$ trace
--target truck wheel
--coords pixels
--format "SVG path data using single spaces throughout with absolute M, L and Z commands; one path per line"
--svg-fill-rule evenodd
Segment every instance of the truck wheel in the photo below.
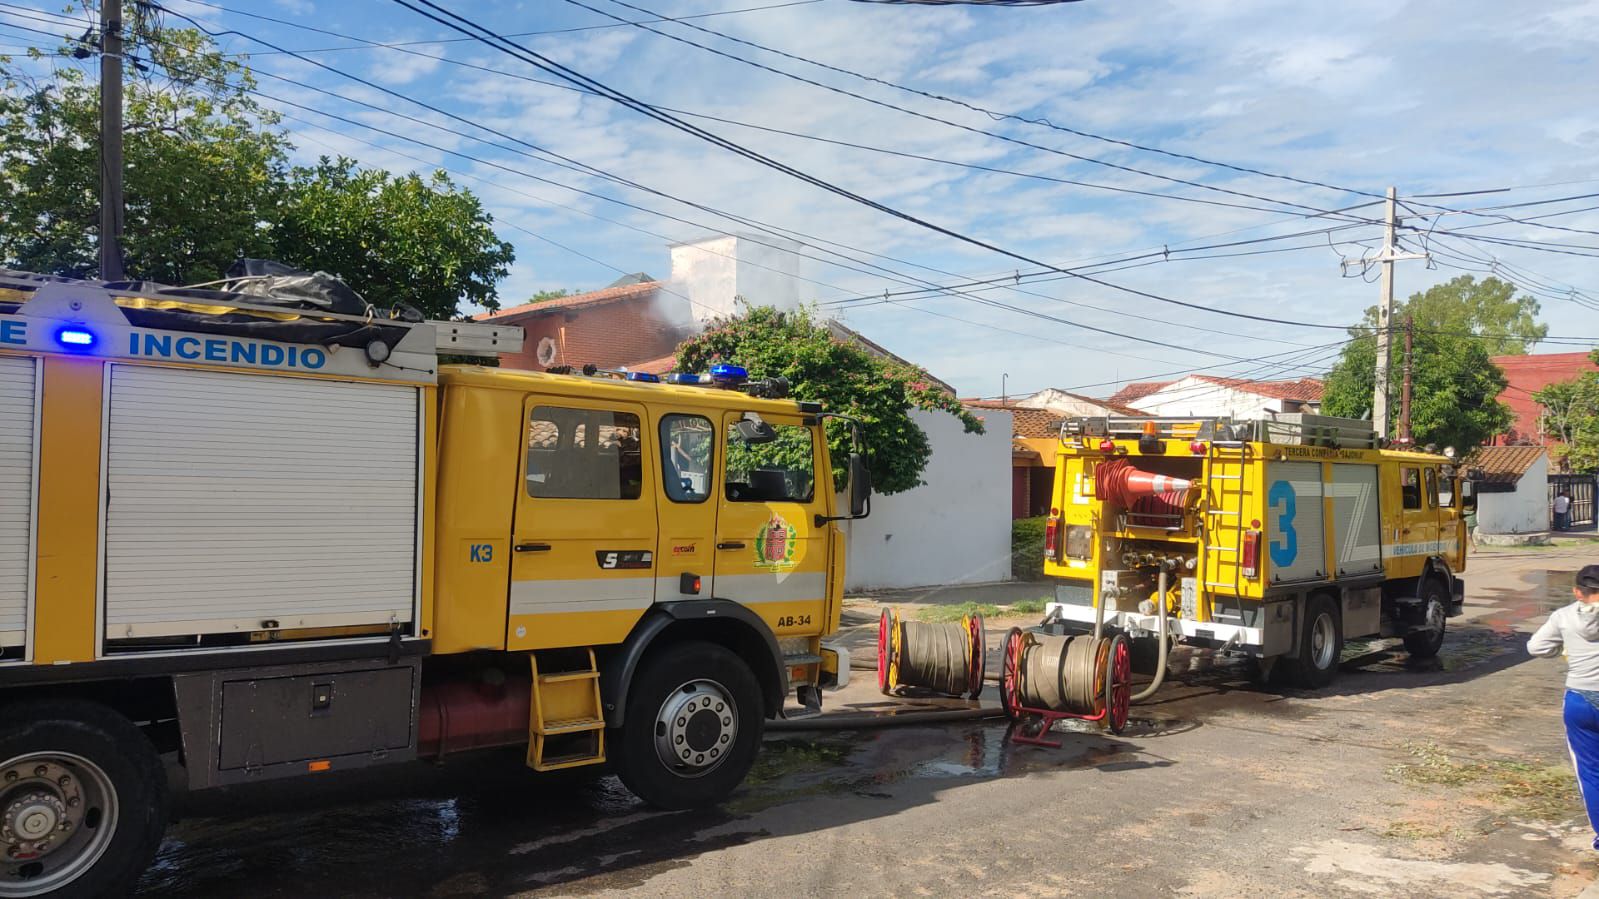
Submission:
M 1292 672 L 1296 686 L 1308 689 L 1323 688 L 1333 681 L 1337 673 L 1343 646 L 1343 637 L 1336 604 L 1330 596 L 1319 594 L 1309 597 L 1306 602 L 1299 651 L 1293 659 Z
M 1420 593 L 1423 604 L 1425 629 L 1406 634 L 1403 639 L 1404 645 L 1410 657 L 1416 659 L 1428 659 L 1436 656 L 1443 644 L 1449 598 L 1447 584 L 1440 578 L 1433 576 L 1422 581 Z
M 108 896 L 128 893 L 154 855 L 165 828 L 167 805 L 166 774 L 156 750 L 136 725 L 102 705 L 80 701 L 20 702 L 0 710 L 0 871 L 0 897 L 73 896 Z
M 753 673 L 740 657 L 718 645 L 702 641 L 675 644 L 647 658 L 636 674 L 621 729 L 617 774 L 630 791 L 650 804 L 667 809 L 682 809 L 714 805 L 729 796 L 746 777 L 760 745 L 765 719 L 760 690 Z

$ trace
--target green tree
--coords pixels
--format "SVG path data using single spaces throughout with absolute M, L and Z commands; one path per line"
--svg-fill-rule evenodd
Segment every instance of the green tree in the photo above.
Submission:
M 138 60 L 125 84 L 125 265 L 128 276 L 179 284 L 215 280 L 239 255 L 266 255 L 271 247 L 270 222 L 281 189 L 287 143 L 277 127 L 278 117 L 250 97 L 254 83 L 247 69 L 196 30 L 163 28 L 157 36 L 145 5 L 127 3 L 128 58 Z M 71 64 L 54 64 L 45 76 L 38 65 L 0 57 L 0 264 L 27 270 L 85 276 L 97 271 L 99 187 L 98 81 Z
M 1578 472 L 1599 472 L 1599 372 L 1586 372 L 1574 380 L 1549 385 L 1533 395 L 1543 410 L 1544 432 L 1562 442 L 1552 451 L 1567 470 Z M 1594 350 L 1588 358 L 1599 366 L 1599 350 Z
M 932 451 L 926 434 L 909 416 L 910 408 L 946 412 L 960 419 L 968 433 L 983 433 L 983 423 L 947 391 L 934 385 L 924 369 L 872 355 L 857 344 L 840 341 L 806 312 L 780 312 L 769 307 L 756 307 L 741 315 L 716 321 L 703 333 L 680 344 L 675 357 L 678 371 L 703 372 L 720 360 L 744 366 L 754 378 L 781 376 L 790 382 L 794 397 L 822 402 L 826 409 L 860 419 L 868 451 L 874 490 L 888 495 L 917 487 Z M 849 450 L 848 431 L 839 421 L 829 424 L 829 443 L 834 464 L 834 484 L 840 488 L 846 481 L 844 466 Z M 765 447 L 762 456 L 772 455 Z
M 572 295 L 572 292 L 566 289 L 553 289 L 551 290 L 542 290 L 538 291 L 527 301 L 529 304 L 543 302 L 556 299 L 564 298 Z
M 408 303 L 434 319 L 458 316 L 462 299 L 491 310 L 499 308 L 496 283 L 507 274 L 515 249 L 494 234 L 491 217 L 472 193 L 455 186 L 444 172 L 438 170 L 425 180 L 416 173 L 395 177 L 384 171 L 358 169 L 351 158 L 323 159 L 314 167 L 294 169 L 274 233 L 277 258 L 286 263 L 336 274 L 378 306 Z
M 1416 443 L 1456 447 L 1462 454 L 1508 428 L 1514 418 L 1508 407 L 1497 399 L 1507 384 L 1503 371 L 1492 362 L 1482 340 L 1418 330 L 1414 338 L 1412 374 L 1412 432 Z M 1369 417 L 1372 409 L 1375 375 L 1376 337 L 1365 333 L 1348 344 L 1326 380 L 1322 409 L 1328 414 L 1351 417 Z M 1398 434 L 1400 361 L 1396 355 L 1394 372 L 1394 400 L 1391 404 L 1390 434 Z
M 1463 275 L 1413 295 L 1409 299 L 1396 304 L 1392 325 L 1397 330 L 1409 315 L 1418 332 L 1432 331 L 1492 335 L 1478 340 L 1490 355 L 1522 355 L 1547 335 L 1548 327 L 1536 321 L 1541 305 L 1529 295 L 1515 296 L 1516 286 L 1491 276 L 1479 282 L 1471 275 Z M 1378 307 L 1367 307 L 1361 328 L 1366 332 L 1374 332 L 1378 322 Z

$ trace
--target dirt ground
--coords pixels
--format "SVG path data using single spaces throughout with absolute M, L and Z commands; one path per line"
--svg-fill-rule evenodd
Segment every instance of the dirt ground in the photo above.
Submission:
M 1060 749 L 1012 744 L 1003 720 L 842 730 L 772 730 L 750 781 L 721 810 L 660 813 L 638 804 L 611 777 L 536 778 L 514 753 L 188 796 L 141 894 L 180 897 L 342 896 L 792 895 L 1015 895 L 1540 896 L 1595 895 L 1599 862 L 1569 768 L 1559 717 L 1563 663 L 1526 657 L 1524 639 L 1553 607 L 1568 601 L 1571 572 L 1599 556 L 1599 543 L 1540 548 L 1486 548 L 1469 561 L 1466 616 L 1453 620 L 1440 659 L 1415 666 L 1386 642 L 1347 646 L 1341 677 L 1330 691 L 1303 693 L 1254 687 L 1239 662 L 1180 651 L 1172 678 L 1117 737 L 1088 726 L 1059 728 Z M 909 616 L 968 600 L 1005 608 L 1047 595 L 1048 585 L 1015 584 L 856 598 L 846 608 L 844 639 L 862 659 L 873 659 L 877 612 L 885 602 Z M 829 714 L 904 710 L 920 703 L 880 696 L 872 671 L 856 671 L 854 685 L 828 697 Z M 1010 624 L 1002 615 L 988 624 L 992 644 Z

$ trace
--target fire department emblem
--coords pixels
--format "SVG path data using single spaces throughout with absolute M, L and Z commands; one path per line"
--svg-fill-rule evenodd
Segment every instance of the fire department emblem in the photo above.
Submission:
M 770 520 L 760 529 L 755 541 L 755 565 L 760 568 L 788 568 L 796 564 L 795 554 L 798 546 L 797 532 L 779 515 L 774 514 Z

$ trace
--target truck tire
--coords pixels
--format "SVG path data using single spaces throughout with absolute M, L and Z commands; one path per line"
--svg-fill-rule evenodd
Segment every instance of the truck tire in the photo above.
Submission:
M 1343 647 L 1343 637 L 1338 608 L 1332 597 L 1324 594 L 1315 594 L 1306 599 L 1298 652 L 1291 660 L 1290 673 L 1296 686 L 1307 689 L 1317 689 L 1329 685 L 1336 677 Z
M 64 700 L 19 702 L 0 709 L 0 871 L 0 897 L 91 897 L 121 895 L 129 893 L 157 850 L 167 821 L 166 773 L 153 745 L 133 723 L 110 709 L 92 702 Z
M 654 806 L 675 810 L 715 805 L 729 796 L 744 780 L 760 747 L 765 719 L 760 690 L 754 674 L 740 657 L 720 645 L 698 641 L 674 644 L 648 656 L 635 674 L 618 743 L 617 775 L 633 793 Z
M 1423 616 L 1428 629 L 1407 634 L 1403 637 L 1404 646 L 1412 659 L 1429 659 L 1435 657 L 1441 649 L 1445 633 L 1445 626 L 1450 598 L 1447 582 L 1434 574 L 1421 581 L 1420 597 L 1423 601 Z

